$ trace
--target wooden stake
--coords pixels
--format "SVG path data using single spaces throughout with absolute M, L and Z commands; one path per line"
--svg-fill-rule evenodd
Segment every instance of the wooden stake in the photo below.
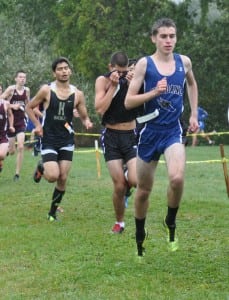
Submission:
M 95 149 L 96 157 L 97 171 L 97 175 L 99 179 L 101 176 L 101 172 L 100 159 L 100 155 L 98 145 L 98 140 L 95 140 Z
M 226 160 L 224 152 L 224 148 L 223 144 L 220 144 L 220 150 L 222 161 L 223 168 L 225 181 L 227 192 L 228 198 L 229 196 L 229 183 L 228 172 L 227 167 Z

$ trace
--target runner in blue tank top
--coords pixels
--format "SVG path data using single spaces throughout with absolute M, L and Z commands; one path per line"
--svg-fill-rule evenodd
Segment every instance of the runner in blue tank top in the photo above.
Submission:
M 183 109 L 184 88 L 186 83 L 191 111 L 189 122 L 189 130 L 195 132 L 198 128 L 197 114 L 198 96 L 198 91 L 190 59 L 186 56 L 174 53 L 173 51 L 177 42 L 176 33 L 176 26 L 173 20 L 165 18 L 157 20 L 152 28 L 151 39 L 156 47 L 156 51 L 151 56 L 142 58 L 136 65 L 134 76 L 130 84 L 125 101 L 125 105 L 127 109 L 132 109 L 140 105 L 144 104 L 145 110 L 145 125 L 141 132 L 138 146 L 137 169 L 137 190 L 135 196 L 135 210 L 136 240 L 139 258 L 144 255 L 144 240 L 146 239 L 145 222 L 147 211 L 149 204 L 149 198 L 153 185 L 155 171 L 160 157 L 163 153 L 168 171 L 169 185 L 167 191 L 168 211 L 163 223 L 167 233 L 168 246 L 170 251 L 176 251 L 178 247 L 177 238 L 175 234 L 176 224 L 176 217 L 183 191 L 185 164 L 185 149 L 182 143 L 182 128 L 179 120 Z M 144 94 L 138 94 L 138 90 L 144 83 Z

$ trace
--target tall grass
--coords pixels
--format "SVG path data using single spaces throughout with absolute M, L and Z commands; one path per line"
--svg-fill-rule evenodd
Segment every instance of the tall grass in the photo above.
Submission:
M 69 178 L 66 192 L 62 205 L 65 211 L 60 216 L 60 222 L 48 223 L 46 216 L 49 208 L 54 185 L 43 180 L 38 184 L 34 183 L 31 177 L 38 158 L 32 156 L 30 151 L 26 151 L 23 168 L 19 182 L 13 182 L 15 157 L 8 157 L 5 162 L 3 171 L 0 176 L 0 299 L 53 299 L 108 300 L 125 299 L 188 300 L 205 299 L 216 300 L 229 299 L 229 262 L 229 224 L 228 211 L 229 201 L 226 192 L 222 166 L 220 162 L 195 164 L 187 163 L 185 190 L 177 221 L 180 247 L 176 253 L 168 253 L 162 223 L 166 210 L 166 197 L 167 177 L 165 164 L 159 164 L 156 176 L 155 187 L 151 196 L 151 202 L 147 219 L 147 226 L 150 234 L 147 246 L 147 252 L 142 265 L 136 261 L 135 252 L 133 205 L 133 195 L 125 214 L 126 228 L 122 235 L 112 235 L 110 232 L 115 219 L 111 200 L 112 184 L 102 157 L 101 162 L 102 174 L 100 180 L 97 177 L 95 153 L 76 153 Z M 220 160 L 219 146 L 203 147 L 187 148 L 187 161 Z M 229 146 L 225 146 L 225 152 L 229 157 Z

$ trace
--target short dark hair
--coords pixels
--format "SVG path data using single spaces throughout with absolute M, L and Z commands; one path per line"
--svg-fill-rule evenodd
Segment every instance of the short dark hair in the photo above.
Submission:
M 136 64 L 138 60 L 137 58 L 131 58 L 133 59 L 129 59 L 128 67 L 129 66 L 136 65 Z
M 15 77 L 17 77 L 19 73 L 27 74 L 26 73 L 24 70 L 21 69 L 17 71 L 15 75 Z
M 175 22 L 172 19 L 168 18 L 160 18 L 162 19 L 158 19 L 153 25 L 151 29 L 151 35 L 156 36 L 158 32 L 158 29 L 161 27 L 174 27 L 176 31 L 177 30 Z
M 66 57 L 59 57 L 53 61 L 52 66 L 52 71 L 54 72 L 56 69 L 57 65 L 64 62 L 67 63 L 70 68 L 71 68 L 71 65 L 69 61 Z
M 110 64 L 113 66 L 118 65 L 120 67 L 124 67 L 128 66 L 129 61 L 128 57 L 124 52 L 121 51 L 113 53 L 110 60 Z

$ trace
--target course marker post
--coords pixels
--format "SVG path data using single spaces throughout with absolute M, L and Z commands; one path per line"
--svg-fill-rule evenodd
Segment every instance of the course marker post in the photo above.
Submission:
M 97 175 L 99 179 L 101 176 L 101 171 L 100 158 L 100 154 L 98 146 L 98 140 L 95 140 L 95 149 L 96 157 L 97 171 Z
M 223 168 L 225 181 L 227 192 L 228 198 L 229 196 L 229 183 L 228 172 L 227 167 L 226 160 L 224 152 L 224 148 L 223 144 L 220 144 L 220 150 L 222 161 Z

